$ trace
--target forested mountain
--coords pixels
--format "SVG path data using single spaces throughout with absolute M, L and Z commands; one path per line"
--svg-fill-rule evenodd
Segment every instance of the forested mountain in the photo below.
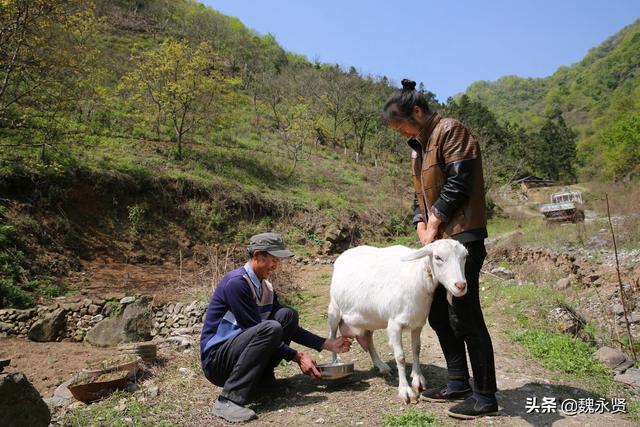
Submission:
M 358 240 L 389 242 L 412 234 L 410 205 L 412 198 L 407 144 L 380 121 L 380 108 L 397 85 L 383 76 L 361 76 L 356 69 L 315 62 L 283 49 L 272 35 L 259 35 L 239 22 L 193 0 L 9 0 L 0 2 L 0 304 L 29 305 L 29 291 L 55 294 L 57 279 L 78 268 L 80 258 L 102 253 L 104 257 L 145 262 L 181 262 L 183 252 L 201 256 L 192 248 L 207 241 L 230 246 L 261 230 L 278 228 L 302 253 L 316 253 L 341 240 L 348 246 Z M 638 172 L 639 95 L 637 81 L 638 27 L 637 23 L 592 52 L 581 64 L 560 71 L 548 79 L 528 80 L 508 77 L 495 83 L 475 83 L 466 95 L 440 104 L 422 83 L 420 87 L 430 98 L 435 109 L 464 121 L 477 136 L 482 146 L 487 189 L 527 173 L 563 182 L 574 182 L 579 171 L 617 179 Z M 576 159 L 576 135 L 580 137 Z
M 539 126 L 544 116 L 553 111 L 560 111 L 569 126 L 578 132 L 577 144 L 578 166 L 585 177 L 619 179 L 638 176 L 640 161 L 640 19 L 589 51 L 582 61 L 571 66 L 559 68 L 552 76 L 545 78 L 522 78 L 514 76 L 506 76 L 494 82 L 481 81 L 473 83 L 465 93 L 471 100 L 482 103 L 503 122 L 507 121 L 528 128 Z

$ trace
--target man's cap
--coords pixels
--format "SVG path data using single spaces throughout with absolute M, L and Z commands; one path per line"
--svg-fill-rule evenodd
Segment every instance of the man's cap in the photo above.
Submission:
M 282 258 L 292 257 L 294 254 L 287 249 L 281 236 L 276 233 L 263 233 L 252 236 L 250 239 L 248 247 L 249 254 L 252 255 L 256 250 L 265 251 L 271 255 Z

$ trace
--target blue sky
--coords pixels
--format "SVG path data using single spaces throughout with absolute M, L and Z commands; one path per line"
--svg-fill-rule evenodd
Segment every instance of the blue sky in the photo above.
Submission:
M 464 90 L 473 82 L 479 80 L 495 80 L 501 76 L 544 77 L 550 75 L 560 66 L 578 62 L 588 51 L 640 17 L 640 0 L 523 0 L 391 1 L 369 0 L 205 0 L 204 3 L 227 15 L 238 17 L 244 24 L 262 34 L 272 33 L 285 49 L 324 62 L 356 67 L 362 74 L 385 75 L 398 82 L 405 77 L 424 83 L 441 101 Z

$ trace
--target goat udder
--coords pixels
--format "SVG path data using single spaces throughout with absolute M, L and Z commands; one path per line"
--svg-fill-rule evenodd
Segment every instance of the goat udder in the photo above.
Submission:
M 356 334 L 342 319 L 339 324 L 339 328 L 341 336 L 351 338 L 355 337 L 360 345 L 365 351 L 369 351 L 370 346 L 372 337 L 372 333 Z

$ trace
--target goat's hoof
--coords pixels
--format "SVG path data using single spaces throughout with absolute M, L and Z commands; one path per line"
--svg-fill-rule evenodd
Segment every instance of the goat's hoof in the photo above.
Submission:
M 413 376 L 411 386 L 414 391 L 418 394 L 422 391 L 426 390 L 426 379 L 421 375 L 417 376 Z
M 411 387 L 407 386 L 404 387 L 400 386 L 399 388 L 399 392 L 398 394 L 399 398 L 405 405 L 411 403 L 411 402 L 416 403 L 419 395 L 413 391 Z

